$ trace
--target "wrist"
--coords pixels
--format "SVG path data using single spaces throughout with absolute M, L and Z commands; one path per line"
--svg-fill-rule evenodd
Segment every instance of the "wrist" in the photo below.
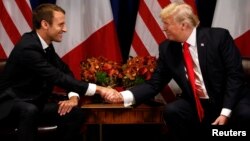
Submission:
M 79 101 L 79 97 L 77 96 L 72 96 L 68 99 L 71 100 L 78 102 Z
M 100 93 L 102 89 L 102 87 L 100 86 L 96 86 L 96 93 L 99 94 L 100 94 Z

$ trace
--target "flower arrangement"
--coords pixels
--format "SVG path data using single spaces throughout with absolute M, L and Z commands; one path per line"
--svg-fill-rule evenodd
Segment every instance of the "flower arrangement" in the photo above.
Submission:
M 122 82 L 123 86 L 127 88 L 136 85 L 143 83 L 145 80 L 149 80 L 151 77 L 153 72 L 154 72 L 156 65 L 156 57 L 151 56 L 147 56 L 143 57 L 138 56 L 136 57 L 131 57 L 127 62 L 127 63 L 122 66 L 123 74 Z
M 89 58 L 84 61 L 81 62 L 81 79 L 82 81 L 95 83 L 104 86 L 108 86 L 113 87 L 119 84 L 118 80 L 122 78 L 121 69 L 121 64 L 118 63 L 113 61 L 110 61 L 103 57 L 99 57 L 97 58 L 91 57 L 93 58 Z
M 126 88 L 134 86 L 144 82 L 146 80 L 150 79 L 155 69 L 156 65 L 156 57 L 150 56 L 141 57 L 137 56 L 138 57 L 133 57 L 129 58 L 125 64 L 121 64 L 113 61 L 107 60 L 107 59 L 103 57 L 93 58 L 95 57 L 89 58 L 81 62 L 81 80 L 87 82 L 95 83 L 104 86 L 117 87 L 121 87 Z

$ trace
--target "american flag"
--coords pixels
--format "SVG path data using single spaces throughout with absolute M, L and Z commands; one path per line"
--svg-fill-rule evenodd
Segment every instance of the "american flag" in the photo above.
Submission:
M 0 51 L 0 59 L 6 59 L 10 53 L 14 46 L 18 41 L 23 33 L 31 30 L 32 26 L 32 19 L 31 6 L 29 0 L 0 0 Z

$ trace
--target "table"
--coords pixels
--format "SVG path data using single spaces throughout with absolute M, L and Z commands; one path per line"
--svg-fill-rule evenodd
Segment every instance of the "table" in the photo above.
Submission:
M 151 100 L 144 103 L 135 107 L 124 107 L 123 104 L 116 104 L 102 103 L 104 102 L 99 103 L 95 103 L 91 102 L 94 100 L 83 100 L 81 103 L 81 108 L 83 108 L 86 116 L 86 124 L 99 124 L 100 141 L 102 141 L 102 125 L 105 124 L 164 124 L 163 119 L 162 110 L 163 112 L 164 105 L 162 102 L 158 101 Z

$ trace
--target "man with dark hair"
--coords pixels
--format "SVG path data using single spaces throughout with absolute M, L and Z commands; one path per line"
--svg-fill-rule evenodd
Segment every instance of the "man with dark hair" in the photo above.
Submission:
M 115 90 L 76 80 L 69 68 L 60 58 L 55 51 L 52 42 L 61 42 L 63 33 L 67 31 L 65 23 L 65 11 L 59 6 L 52 4 L 41 4 L 33 12 L 33 31 L 24 34 L 14 48 L 10 54 L 4 71 L 3 77 L 0 81 L 0 123 L 6 122 L 15 124 L 17 126 L 18 138 L 19 141 L 34 141 L 36 138 L 37 126 L 40 120 L 52 122 L 58 125 L 58 140 L 63 141 L 80 140 L 80 131 L 81 127 L 84 122 L 84 116 L 81 108 L 77 107 L 80 96 L 90 96 L 96 93 L 102 96 L 118 93 Z M 58 103 L 48 103 L 48 98 L 51 93 L 54 86 L 58 86 L 65 89 L 68 93 L 69 99 L 61 101 Z

